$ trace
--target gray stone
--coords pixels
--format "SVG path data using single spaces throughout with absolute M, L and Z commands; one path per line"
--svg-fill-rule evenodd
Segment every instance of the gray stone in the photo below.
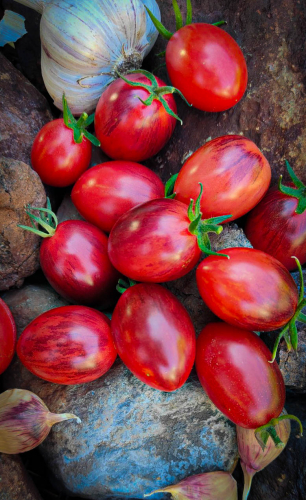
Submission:
M 70 194 L 68 193 L 64 197 L 62 202 L 58 209 L 57 214 L 56 213 L 58 220 L 59 223 L 68 220 L 85 220 L 79 213 L 73 203 Z
M 18 455 L 8 455 L 0 452 L 0 500 L 42 500 L 32 481 L 28 475 L 22 462 Z

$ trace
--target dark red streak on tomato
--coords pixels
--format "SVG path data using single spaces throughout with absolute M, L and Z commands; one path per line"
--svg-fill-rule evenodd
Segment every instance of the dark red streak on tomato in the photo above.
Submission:
M 271 353 L 265 344 L 255 333 L 220 322 L 207 325 L 202 331 L 197 339 L 196 354 L 196 369 L 201 384 L 211 400 L 224 415 L 236 424 L 244 428 L 255 429 L 260 426 L 268 423 L 271 419 L 279 416 L 284 406 L 285 400 L 285 387 L 282 375 L 276 362 L 270 363 Z
M 281 193 L 277 187 L 272 187 L 261 201 L 248 215 L 245 228 L 245 232 L 248 238 L 254 247 L 271 255 L 277 259 L 290 271 L 296 269 L 296 263 L 292 256 L 297 257 L 302 265 L 306 262 L 306 211 L 301 214 L 295 213 L 298 203 L 297 199 L 288 195 Z M 294 184 L 288 182 L 287 186 L 294 187 Z
M 136 377 L 153 388 L 165 391 L 174 391 L 183 385 L 187 379 L 193 366 L 195 355 L 195 332 L 190 318 L 186 310 L 171 292 L 158 285 L 152 284 L 137 284 L 126 290 L 117 303 L 111 321 L 111 330 L 119 356 Z
M 181 91 L 189 103 L 199 109 L 212 112 L 223 111 L 235 105 L 241 98 L 246 90 L 247 82 L 247 69 L 245 60 L 240 48 L 233 38 L 222 29 L 205 23 L 193 23 L 178 30 L 169 40 L 166 50 L 166 64 L 170 79 L 173 85 Z
M 135 206 L 150 200 L 164 197 L 164 186 L 161 180 L 154 172 L 140 164 L 128 161 L 113 161 L 97 165 L 84 173 L 77 181 L 72 190 L 71 197 L 73 202 L 80 213 L 84 218 L 106 232 L 110 232 L 113 226 L 120 216 Z
M 190 198 L 196 199 L 199 193 L 199 182 L 203 183 L 203 195 L 201 199 L 201 210 L 204 219 L 225 214 L 232 214 L 232 218 L 226 221 L 234 220 L 248 212 L 261 200 L 268 189 L 271 178 L 271 170 L 268 161 L 252 141 L 242 136 L 232 135 L 219 137 L 206 143 L 191 156 L 187 160 L 180 171 L 173 190 L 176 194 L 176 199 L 189 205 Z
M 16 340 L 16 327 L 14 319 L 12 314 L 9 308 L 4 301 L 0 297 L 0 374 L 4 372 L 9 365 L 13 358 L 15 350 Z
M 115 290 L 119 275 L 110 262 L 107 251 L 108 238 L 102 231 L 90 223 L 83 221 L 70 220 L 59 223 L 53 236 L 43 239 L 40 250 L 40 260 L 42 269 L 51 286 L 62 296 L 69 301 L 86 305 L 98 305 L 106 307 L 114 300 Z
M 176 279 L 188 273 L 198 262 L 201 252 L 198 246 L 197 237 L 189 232 L 188 228 L 190 224 L 187 214 L 187 206 L 178 201 L 169 199 L 157 199 L 134 208 L 122 216 L 117 222 L 110 233 L 108 247 L 109 258 L 116 269 L 126 276 L 136 281 L 157 282 L 163 282 Z
M 97 379 L 109 370 L 116 357 L 116 351 L 110 330 L 110 321 L 105 315 L 98 311 L 84 306 L 64 306 L 46 312 L 39 316 L 28 325 L 21 335 L 17 344 L 17 353 L 24 366 L 35 375 L 50 382 L 69 385 L 83 383 Z
M 230 259 L 224 259 L 214 256 L 210 256 L 202 261 L 198 267 L 196 275 L 197 283 L 201 296 L 210 309 L 223 320 L 238 327 L 256 331 L 271 331 L 285 325 L 292 317 L 296 311 L 298 300 L 298 292 L 296 284 L 287 269 L 278 261 L 271 256 L 261 251 L 249 248 L 229 248 L 220 251 L 229 255 Z
M 145 88 L 131 86 L 118 77 L 103 93 L 97 105 L 95 116 L 95 129 L 97 137 L 101 143 L 101 149 L 109 156 L 114 159 L 121 160 L 141 161 L 155 155 L 169 140 L 174 130 L 176 123 L 176 119 L 168 114 L 160 101 L 154 100 L 148 107 L 138 99 L 145 101 L 149 96 L 149 92 Z M 124 75 L 128 80 L 146 84 L 150 84 L 149 79 L 141 73 Z M 163 96 L 172 111 L 176 114 L 177 110 L 173 94 L 167 94 Z M 165 86 L 164 82 L 156 77 L 159 88 Z

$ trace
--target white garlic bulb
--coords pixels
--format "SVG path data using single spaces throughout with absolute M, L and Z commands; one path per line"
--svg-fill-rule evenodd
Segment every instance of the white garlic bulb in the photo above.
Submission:
M 42 49 L 42 57 L 41 62 L 43 79 L 47 89 L 57 107 L 62 109 L 62 96 L 64 91 L 69 107 L 74 115 L 78 115 L 84 112 L 91 113 L 95 108 L 103 89 L 117 76 L 115 72 L 124 73 L 129 70 L 137 69 L 141 66 L 143 58 L 148 54 L 154 44 L 158 34 L 144 7 L 145 4 L 160 20 L 160 12 L 156 0 L 15 0 L 19 3 L 33 8 L 42 14 L 40 29 Z

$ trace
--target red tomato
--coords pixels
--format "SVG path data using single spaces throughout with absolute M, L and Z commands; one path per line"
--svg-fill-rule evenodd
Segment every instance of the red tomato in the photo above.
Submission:
M 153 199 L 164 197 L 165 188 L 159 177 L 149 169 L 137 163 L 126 161 L 113 161 L 97 165 L 84 173 L 78 180 L 72 189 L 71 196 L 73 202 L 80 214 L 87 220 L 97 226 L 101 229 L 109 233 L 115 223 L 121 215 L 137 205 Z
M 44 125 L 37 135 L 33 143 L 31 155 L 32 168 L 37 172 L 43 183 L 57 187 L 64 187 L 74 183 L 78 178 L 88 167 L 90 162 L 92 147 L 90 141 L 84 136 L 81 143 L 75 143 L 73 136 L 73 130 L 66 126 L 63 119 L 56 119 Z
M 229 255 L 230 259 L 221 258 L 214 256 L 210 256 L 202 261 L 198 267 L 196 275 L 197 283 L 201 296 L 210 309 L 218 316 L 229 323 L 239 327 L 257 331 L 270 331 L 281 327 L 287 323 L 295 313 L 298 302 L 298 292 L 296 284 L 287 269 L 278 261 L 266 253 L 250 248 L 229 248 L 221 251 Z
M 137 378 L 153 388 L 165 391 L 174 391 L 183 385 L 189 376 L 195 357 L 195 333 L 193 325 L 187 311 L 171 292 L 156 284 L 137 284 L 126 290 L 120 298 L 115 308 L 111 322 L 111 330 L 118 353 L 121 359 Z
M 97 379 L 107 372 L 114 362 L 117 355 L 110 329 L 110 321 L 103 313 L 84 306 L 63 306 L 48 311 L 40 315 L 29 324 L 22 333 L 17 344 L 17 354 L 25 367 L 35 375 L 50 382 L 68 385 L 84 383 Z
M 227 110 L 233 106 L 242 98 L 247 86 L 247 69 L 245 60 L 241 50 L 233 38 L 223 30 L 213 25 L 202 23 L 193 23 L 183 27 L 173 34 L 166 47 L 166 64 L 170 79 L 173 85 L 182 92 L 189 103 L 200 110 L 214 112 Z
M 161 102 L 155 99 L 148 107 L 139 100 L 140 97 L 144 102 L 149 96 L 149 91 L 141 87 L 135 87 L 131 86 L 119 78 L 110 84 L 102 94 L 97 106 L 95 116 L 95 132 L 101 144 L 101 149 L 111 158 L 121 160 L 141 161 L 151 157 L 160 151 L 170 138 L 176 125 L 176 119 L 168 114 Z M 129 81 L 151 84 L 149 79 L 141 73 L 124 75 Z M 176 113 L 176 105 L 172 93 L 162 96 L 172 111 Z M 163 81 L 156 77 L 159 88 L 166 85 Z
M 133 280 L 159 283 L 176 279 L 188 273 L 198 262 L 201 252 L 198 246 L 197 237 L 189 232 L 190 221 L 187 215 L 187 206 L 180 202 L 172 199 L 157 199 L 135 207 L 121 217 L 114 226 L 109 237 L 108 248 L 109 258 L 116 269 Z
M 196 354 L 196 369 L 201 384 L 211 400 L 224 415 L 237 425 L 246 428 L 253 429 L 266 424 L 272 419 L 279 416 L 284 406 L 285 400 L 285 387 L 282 375 L 276 362 L 270 363 L 271 353 L 265 344 L 255 333 L 220 322 L 207 325 L 202 331 L 197 339 Z
M 51 286 L 62 296 L 69 301 L 89 305 L 99 305 L 105 308 L 114 300 L 115 290 L 119 275 L 110 262 L 107 251 L 108 238 L 102 231 L 88 222 L 76 220 L 67 220 L 58 225 L 53 236 L 43 239 L 40 250 L 40 261 L 42 269 Z
M 201 199 L 201 211 L 204 218 L 214 217 L 226 214 L 232 214 L 232 218 L 226 221 L 234 220 L 251 210 L 262 198 L 268 189 L 271 178 L 271 171 L 269 163 L 254 143 L 250 140 L 242 136 L 229 135 L 219 137 L 206 143 L 191 156 L 187 160 L 180 171 L 174 186 L 174 191 L 178 200 L 189 205 L 190 198 L 196 199 L 199 193 L 199 182 L 203 183 L 203 195 Z
M 11 362 L 13 358 L 15 350 L 16 340 L 16 327 L 14 319 L 12 314 L 9 308 L 4 301 L 0 297 L 0 374 L 4 372 Z
M 270 189 L 262 200 L 248 215 L 245 228 L 245 232 L 252 245 L 256 248 L 265 252 L 271 255 L 277 259 L 290 271 L 296 269 L 296 261 L 290 257 L 297 256 L 302 266 L 306 261 L 306 210 L 301 214 L 295 213 L 298 203 L 298 199 L 282 193 L 276 186 Z M 294 183 L 289 185 L 294 188 Z

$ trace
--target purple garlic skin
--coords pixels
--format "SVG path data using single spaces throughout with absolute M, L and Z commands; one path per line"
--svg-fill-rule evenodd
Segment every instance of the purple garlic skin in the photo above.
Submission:
M 243 500 L 247 499 L 249 494 L 253 477 L 255 474 L 263 469 L 279 456 L 284 448 L 278 448 L 270 437 L 264 449 L 264 451 L 257 440 L 253 429 L 247 429 L 237 426 L 236 425 L 238 449 L 241 465 L 244 475 L 244 482 Z M 286 445 L 290 436 L 291 428 L 290 419 L 280 421 L 275 427 L 275 429 L 282 442 Z
M 55 414 L 50 412 L 42 400 L 36 395 L 30 391 L 18 389 L 12 389 L 0 394 L 0 452 L 10 454 L 16 454 L 28 451 L 36 447 L 46 438 L 54 424 L 69 419 L 76 419 L 80 423 L 80 419 L 74 415 L 69 413 L 61 414 Z
M 236 482 L 229 472 L 218 471 L 216 472 L 212 472 L 200 474 L 188 477 L 175 485 L 170 486 L 156 490 L 151 493 L 143 496 L 149 496 L 155 493 L 161 492 L 170 493 L 175 500 L 238 500 L 237 487 Z

